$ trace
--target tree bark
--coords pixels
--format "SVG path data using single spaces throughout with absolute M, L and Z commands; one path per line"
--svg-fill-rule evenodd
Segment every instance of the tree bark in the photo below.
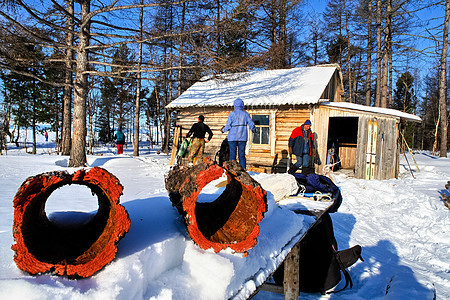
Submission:
M 215 252 L 228 248 L 238 252 L 245 252 L 256 245 L 259 232 L 259 224 L 267 210 L 267 200 L 266 191 L 235 161 L 226 161 L 223 168 L 210 161 L 201 163 L 191 168 L 181 165 L 177 165 L 171 170 L 166 178 L 165 186 L 169 193 L 170 200 L 184 218 L 188 234 L 199 247 L 203 249 L 213 248 Z M 211 182 L 223 176 L 225 174 L 227 178 L 226 189 L 212 202 L 196 202 L 203 188 Z
M 441 55 L 439 93 L 439 104 L 440 118 L 441 136 L 440 153 L 440 157 L 447 157 L 447 142 L 448 126 L 447 105 L 446 90 L 447 92 L 446 80 L 447 74 L 446 70 L 447 66 L 447 59 L 448 37 L 449 26 L 450 10 L 450 0 L 446 0 L 446 7 L 444 24 L 443 41 L 443 46 Z
M 375 106 L 380 107 L 381 103 L 381 66 L 382 58 L 381 35 L 382 31 L 381 16 L 381 0 L 377 0 L 376 15 L 376 26 L 377 31 L 376 32 L 377 44 L 376 67 L 377 65 L 376 76 L 376 81 Z
M 13 234 L 15 243 L 12 248 L 15 253 L 14 260 L 19 269 L 32 274 L 52 272 L 61 276 L 66 275 L 70 278 L 89 277 L 101 269 L 115 258 L 117 250 L 117 243 L 129 231 L 131 222 L 127 212 L 119 202 L 123 187 L 115 176 L 101 168 L 95 167 L 88 170 L 82 169 L 71 175 L 67 171 L 51 172 L 29 177 L 20 187 L 13 200 L 14 214 Z M 81 224 L 73 223 L 65 227 L 50 221 L 45 212 L 45 204 L 51 194 L 57 189 L 70 184 L 84 185 L 90 188 L 93 193 L 97 195 L 99 206 L 97 213 L 89 218 L 87 223 Z
M 70 156 L 69 167 L 81 167 L 86 165 L 86 101 L 87 95 L 88 77 L 86 72 L 88 67 L 88 52 L 86 48 L 89 44 L 90 34 L 89 32 L 90 22 L 88 15 L 90 11 L 90 0 L 80 1 L 81 9 L 80 14 L 81 23 L 79 35 L 79 43 L 77 49 L 75 90 L 74 97 L 73 124 L 73 136 Z
M 66 8 L 68 13 L 67 18 L 67 22 L 66 45 L 67 45 L 65 63 L 66 68 L 65 72 L 65 76 L 64 80 L 65 84 L 63 91 L 63 117 L 62 132 L 61 151 L 61 155 L 70 155 L 71 143 L 71 134 L 72 112 L 72 97 L 73 89 L 70 87 L 73 83 L 72 67 L 73 53 L 72 49 L 73 45 L 74 34 L 72 33 L 74 29 L 74 21 L 72 17 L 74 13 L 74 0 L 66 0 Z
M 382 62 L 383 63 L 382 70 L 382 87 L 380 103 L 380 107 L 387 108 L 387 93 L 388 89 L 389 59 L 389 46 L 391 34 L 390 32 L 391 22 L 391 0 L 387 0 L 387 5 L 386 20 L 385 24 L 384 37 L 383 57 Z
M 368 29 L 367 42 L 367 64 L 366 85 L 366 106 L 370 106 L 371 104 L 371 69 L 372 41 L 372 9 L 372 1 L 370 0 L 368 2 L 368 24 L 367 31 Z
M 137 77 L 136 96 L 134 125 L 133 148 L 133 156 L 139 156 L 139 148 L 140 118 L 141 84 L 141 72 L 142 58 L 143 46 L 142 42 L 143 32 L 143 6 L 140 10 L 139 23 L 139 35 L 138 54 Z M 141 5 L 143 4 L 143 0 L 140 1 Z

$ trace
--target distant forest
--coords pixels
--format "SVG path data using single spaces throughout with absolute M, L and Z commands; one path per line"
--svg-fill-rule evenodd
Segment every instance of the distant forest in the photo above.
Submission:
M 325 10 L 319 14 L 311 9 L 311 1 L 291 0 L 213 0 L 209 1 L 137 0 L 0 0 L 0 148 L 8 141 L 17 143 L 20 127 L 33 130 L 33 150 L 35 154 L 38 124 L 47 123 L 56 131 L 60 154 L 70 156 L 69 166 L 83 166 L 96 144 L 112 142 L 115 129 L 122 126 L 128 129 L 135 156 L 139 155 L 140 132 L 145 131 L 152 143 L 160 144 L 162 151 L 169 152 L 174 114 L 164 107 L 205 75 L 214 76 L 219 74 L 271 69 L 280 69 L 321 64 L 338 63 L 343 73 L 345 101 L 364 105 L 392 108 L 421 116 L 422 124 L 405 124 L 402 129 L 411 148 L 431 150 L 446 157 L 448 146 L 447 53 L 450 0 L 329 0 Z

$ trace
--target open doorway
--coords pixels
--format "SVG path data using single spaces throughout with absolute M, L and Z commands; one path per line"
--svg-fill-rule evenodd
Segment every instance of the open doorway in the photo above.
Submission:
M 358 132 L 358 117 L 330 117 L 329 121 L 327 149 L 327 164 L 335 164 L 332 170 L 336 170 L 340 168 L 345 169 L 354 169 L 356 161 L 357 138 Z

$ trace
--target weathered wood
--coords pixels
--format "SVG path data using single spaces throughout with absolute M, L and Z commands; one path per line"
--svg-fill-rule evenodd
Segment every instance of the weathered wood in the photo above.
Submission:
M 124 188 L 115 176 L 101 168 L 95 167 L 89 170 L 82 169 L 72 174 L 65 171 L 46 173 L 27 178 L 18 191 L 13 201 L 14 212 L 13 236 L 16 243 L 11 247 L 15 252 L 14 260 L 20 269 L 31 274 L 51 272 L 57 275 L 66 275 L 70 277 L 89 277 L 113 260 L 117 251 L 117 243 L 130 230 L 130 220 L 127 212 L 118 202 Z M 45 212 L 45 203 L 55 189 L 71 184 L 86 185 L 97 195 L 99 208 L 96 215 L 86 224 L 61 227 L 55 224 L 48 219 Z
M 281 286 L 277 284 L 266 282 L 260 287 L 260 291 L 264 291 L 281 294 L 284 294 L 284 290 L 283 286 Z
M 170 165 L 173 165 L 175 161 L 176 155 L 178 148 L 179 143 L 181 135 L 181 126 L 176 126 L 174 130 L 173 142 L 172 149 L 171 157 L 170 161 Z
M 375 112 L 343 107 L 324 106 L 319 104 L 312 106 L 305 105 L 293 106 L 288 105 L 261 107 L 247 107 L 246 111 L 251 115 L 266 114 L 270 115 L 270 143 L 266 145 L 252 144 L 250 130 L 248 144 L 247 163 L 248 167 L 263 167 L 267 170 L 278 163 L 277 158 L 282 157 L 282 153 L 288 149 L 288 140 L 293 129 L 301 125 L 309 118 L 312 122 L 312 129 L 315 134 L 318 159 L 316 166 L 316 172 L 321 174 L 326 160 L 328 147 L 329 119 L 333 117 L 351 117 L 358 118 L 358 132 L 356 149 L 342 149 L 345 168 L 354 169 L 356 178 L 364 178 L 366 152 L 365 147 L 367 139 L 367 121 L 376 117 L 379 121 L 379 127 L 384 133 L 383 151 L 377 147 L 376 174 L 375 179 L 387 179 L 397 177 L 399 162 L 399 148 L 397 144 L 399 117 L 380 114 Z M 221 127 L 226 124 L 227 118 L 233 107 L 208 107 L 202 108 L 191 107 L 180 109 L 177 119 L 177 125 L 182 126 L 183 130 L 188 130 L 196 120 L 199 114 L 205 114 L 205 121 L 214 133 L 214 137 L 205 147 L 205 156 L 213 157 L 222 141 L 227 135 L 220 132 Z M 324 92 L 323 96 L 338 101 L 342 98 L 340 87 L 332 85 L 339 83 L 335 75 L 333 81 Z M 378 137 L 377 145 L 381 145 L 381 133 Z
M 339 149 L 339 157 L 341 161 L 341 164 L 342 168 L 347 169 L 353 169 L 355 168 L 356 154 L 356 144 L 353 146 L 340 146 Z
M 297 300 L 299 296 L 300 292 L 299 281 L 299 269 L 300 247 L 300 243 L 297 243 L 292 249 L 286 258 L 284 262 L 284 279 L 283 283 L 284 295 L 284 299 L 293 300 Z
M 256 245 L 259 232 L 259 224 L 267 210 L 267 200 L 266 193 L 259 183 L 249 176 L 241 166 L 235 161 L 226 161 L 223 168 L 211 161 L 198 164 L 191 168 L 181 165 L 173 167 L 166 178 L 166 188 L 169 193 L 170 200 L 184 218 L 188 233 L 192 240 L 203 249 L 213 248 L 215 253 L 228 247 L 237 252 L 245 252 Z M 215 201 L 207 203 L 198 203 L 197 199 L 203 188 L 213 180 L 220 178 L 225 173 L 227 177 L 227 182 L 225 190 Z

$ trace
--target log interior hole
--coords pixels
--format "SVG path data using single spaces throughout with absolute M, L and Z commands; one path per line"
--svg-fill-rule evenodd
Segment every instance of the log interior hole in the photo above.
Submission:
M 43 262 L 54 264 L 60 263 L 75 264 L 78 257 L 86 252 L 97 240 L 104 230 L 108 220 L 111 207 L 108 198 L 98 186 L 86 184 L 79 184 L 73 183 L 78 186 L 82 185 L 91 190 L 93 194 L 97 196 L 98 209 L 96 214 L 88 217 L 84 216 L 86 222 L 79 222 L 74 218 L 73 223 L 65 219 L 63 223 L 56 221 L 51 221 L 47 215 L 45 207 L 47 201 L 52 193 L 57 189 L 62 187 L 67 189 L 66 184 L 59 185 L 55 184 L 50 187 L 44 192 L 39 193 L 34 200 L 29 203 L 24 213 L 22 227 L 22 231 L 25 243 L 29 252 L 39 260 Z M 72 193 L 73 201 L 77 201 L 79 195 L 76 193 Z M 67 214 L 77 214 L 73 211 L 68 211 Z M 70 201 L 70 199 L 63 199 L 63 201 Z M 52 201 L 59 201 L 52 198 Z
M 230 181 L 226 186 L 225 190 L 219 195 L 217 199 L 211 202 L 196 202 L 195 212 L 198 228 L 205 238 L 214 242 L 227 243 L 234 243 L 244 240 L 252 231 L 255 226 L 250 226 L 236 230 L 239 225 L 233 221 L 237 219 L 241 220 L 252 219 L 256 219 L 255 214 L 256 210 L 245 209 L 249 206 L 242 206 L 243 202 L 256 202 L 252 197 L 248 197 L 248 193 L 243 193 L 242 184 L 232 177 Z M 244 209 L 235 209 L 239 206 Z

